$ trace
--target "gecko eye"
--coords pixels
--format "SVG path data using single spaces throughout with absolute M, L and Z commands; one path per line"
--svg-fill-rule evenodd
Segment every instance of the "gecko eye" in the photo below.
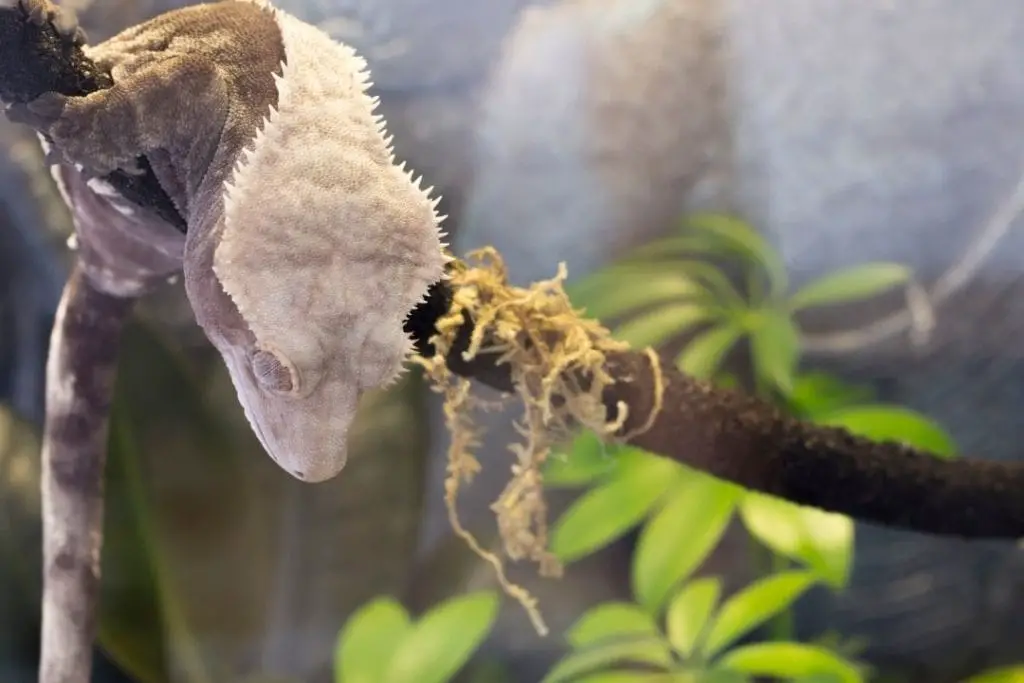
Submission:
M 260 386 L 267 391 L 283 394 L 296 394 L 300 388 L 298 374 L 288 361 L 269 350 L 259 349 L 254 352 L 251 357 L 251 364 L 253 373 Z

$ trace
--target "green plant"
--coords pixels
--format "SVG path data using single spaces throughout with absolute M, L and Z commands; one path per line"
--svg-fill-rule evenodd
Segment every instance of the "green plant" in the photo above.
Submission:
M 838 646 L 791 643 L 790 605 L 813 583 L 841 591 L 848 579 L 852 557 L 853 525 L 850 519 L 738 488 L 638 449 L 605 445 L 592 434 L 581 434 L 562 458 L 552 458 L 544 476 L 548 486 L 589 486 L 557 522 L 552 534 L 552 549 L 565 563 L 579 559 L 641 525 L 633 566 L 632 585 L 637 605 L 606 606 L 625 623 L 643 624 L 651 641 L 643 646 L 657 678 L 638 678 L 635 672 L 607 680 L 722 680 L 722 675 L 771 674 L 794 680 L 825 673 L 840 681 L 860 679 L 861 671 L 837 652 Z M 738 384 L 737 378 L 721 370 L 728 355 L 745 343 L 751 363 L 753 391 L 810 420 L 842 426 L 871 438 L 901 440 L 951 457 L 954 443 L 940 426 L 908 409 L 873 402 L 870 392 L 821 373 L 799 372 L 800 334 L 794 315 L 809 307 L 841 304 L 868 297 L 908 282 L 911 273 L 903 266 L 889 263 L 867 264 L 830 274 L 791 293 L 780 256 L 744 222 L 723 216 L 699 216 L 687 221 L 681 233 L 646 245 L 621 262 L 580 282 L 569 293 L 588 314 L 606 321 L 619 320 L 612 333 L 635 346 L 664 346 L 688 332 L 692 337 L 675 356 L 675 364 L 686 372 L 724 384 Z M 767 576 L 726 602 L 716 616 L 712 611 L 719 597 L 717 579 L 698 579 L 679 585 L 706 560 L 733 518 L 738 518 L 763 550 Z M 619 640 L 591 648 L 591 619 L 601 624 L 608 610 L 586 614 L 569 636 L 574 651 L 561 666 L 619 661 L 626 650 Z M 738 636 L 772 620 L 776 642 L 748 646 L 726 653 L 721 650 Z M 728 265 L 741 266 L 743 287 L 737 286 L 726 274 Z M 757 602 L 761 608 L 734 607 L 734 600 Z M 664 620 L 667 636 L 658 635 L 658 619 Z M 801 588 L 768 596 L 785 585 Z M 706 624 L 710 640 L 700 641 Z
M 826 633 L 811 644 L 794 641 L 787 619 L 794 602 L 815 585 L 841 591 L 848 579 L 852 557 L 852 520 L 752 492 L 635 448 L 605 444 L 593 433 L 582 433 L 563 456 L 551 459 L 544 475 L 547 486 L 589 487 L 556 523 L 551 548 L 565 563 L 581 558 L 640 526 L 631 574 L 634 602 L 606 602 L 587 610 L 566 634 L 570 650 L 545 677 L 544 683 L 742 683 L 766 677 L 799 683 L 857 683 L 867 680 L 869 669 L 854 660 L 861 643 Z M 894 263 L 867 264 L 826 276 L 790 294 L 781 259 L 757 234 L 739 220 L 703 215 L 687 222 L 687 232 L 643 247 L 626 260 L 583 280 L 570 293 L 592 316 L 607 321 L 625 318 L 612 332 L 634 345 L 662 345 L 689 331 L 697 334 L 674 358 L 679 368 L 722 384 L 737 384 L 739 379 L 721 370 L 727 355 L 746 341 L 752 363 L 753 390 L 805 418 L 842 426 L 871 438 L 902 440 L 951 458 L 956 448 L 946 431 L 925 417 L 904 407 L 874 403 L 871 392 L 820 372 L 799 372 L 799 330 L 793 316 L 802 309 L 862 299 L 907 282 L 910 271 Z M 443 683 L 459 671 L 493 626 L 498 598 L 490 592 L 447 600 L 414 623 L 397 601 L 381 597 L 352 616 L 339 638 L 335 670 L 338 683 L 369 681 Z M 767 553 L 770 564 L 763 577 L 727 598 L 719 578 L 696 573 L 736 518 Z M 1024 683 L 1024 669 L 1006 668 L 981 674 L 964 683 Z M 735 286 L 717 262 L 737 259 L 743 267 L 744 288 Z M 775 638 L 768 642 L 742 642 L 762 626 L 775 624 Z
M 686 222 L 683 233 L 643 246 L 623 262 L 583 280 L 570 290 L 575 302 L 596 318 L 626 320 L 612 329 L 616 336 L 635 345 L 664 345 L 688 331 L 695 335 L 676 355 L 675 364 L 692 374 L 734 384 L 735 378 L 720 371 L 726 356 L 744 340 L 749 348 L 756 391 L 808 419 L 838 425 L 873 438 L 899 439 L 950 456 L 955 448 L 945 431 L 923 416 L 901 407 L 872 403 L 868 392 L 821 373 L 799 373 L 800 335 L 793 315 L 802 309 L 866 298 L 909 280 L 907 268 L 889 263 L 866 264 L 826 276 L 788 295 L 788 278 L 778 254 L 745 223 L 728 217 L 700 215 Z M 713 498 L 727 485 L 650 454 L 630 448 L 615 448 L 615 457 L 593 435 L 585 434 L 575 441 L 565 458 L 553 458 L 545 474 L 545 483 L 554 486 L 592 486 L 560 519 L 553 533 L 553 551 L 567 562 L 600 548 L 657 513 L 663 502 L 680 496 Z M 853 529 L 850 519 L 798 506 L 760 494 L 737 490 L 739 515 L 752 535 L 778 555 L 807 564 L 829 585 L 841 589 L 848 576 Z M 736 287 L 716 261 L 742 265 L 745 289 Z M 719 519 L 707 521 L 710 530 L 725 528 Z M 700 507 L 707 514 L 716 514 L 713 507 Z
M 1020 665 L 990 670 L 972 677 L 963 683 L 1024 683 L 1024 665 Z
M 687 578 L 678 590 L 650 610 L 631 603 L 611 602 L 593 607 L 577 621 L 566 636 L 573 650 L 550 671 L 543 683 L 596 683 L 654 681 L 681 683 L 744 683 L 756 676 L 770 676 L 807 683 L 812 680 L 857 683 L 864 680 L 863 668 L 823 646 L 791 642 L 754 643 L 731 648 L 736 642 L 788 606 L 817 581 L 811 571 L 786 571 L 766 576 L 723 602 L 721 583 L 717 577 Z M 634 562 L 634 572 L 645 570 L 643 558 Z M 646 570 L 651 576 L 658 576 L 659 567 Z
M 443 683 L 457 674 L 493 627 L 499 604 L 496 592 L 485 591 L 450 598 L 414 621 L 402 605 L 392 598 L 384 597 L 372 601 L 353 614 L 340 634 L 336 650 L 334 670 L 336 683 Z

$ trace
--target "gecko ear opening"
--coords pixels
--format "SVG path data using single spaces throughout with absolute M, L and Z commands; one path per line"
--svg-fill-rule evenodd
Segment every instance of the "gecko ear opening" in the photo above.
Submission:
M 302 389 L 301 379 L 296 369 L 287 358 L 271 349 L 265 348 L 258 348 L 252 354 L 250 360 L 252 372 L 257 382 L 261 388 L 269 392 L 282 395 L 298 395 Z

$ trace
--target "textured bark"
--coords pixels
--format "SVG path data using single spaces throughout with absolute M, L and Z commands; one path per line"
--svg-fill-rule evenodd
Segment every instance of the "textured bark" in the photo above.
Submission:
M 933 454 L 892 442 L 878 443 L 840 428 L 819 426 L 790 417 L 768 402 L 736 391 L 717 388 L 683 374 L 667 361 L 660 364 L 664 389 L 662 408 L 650 428 L 629 439 L 629 443 L 749 488 L 802 504 L 852 516 L 858 520 L 926 533 L 973 538 L 1024 538 L 1024 467 L 1021 463 L 938 458 Z M 608 355 L 605 368 L 616 381 L 605 390 L 603 401 L 611 421 L 621 402 L 629 406 L 629 416 L 619 433 L 628 434 L 642 427 L 655 404 L 655 380 L 647 355 L 632 351 Z M 506 392 L 512 387 L 508 366 L 495 366 L 493 355 L 481 355 L 468 362 L 461 358 L 473 326 L 466 324 L 446 363 L 455 372 Z M 452 297 L 442 282 L 423 305 L 413 312 L 408 328 L 417 337 L 420 353 L 432 354 L 429 337 L 423 333 L 447 308 Z

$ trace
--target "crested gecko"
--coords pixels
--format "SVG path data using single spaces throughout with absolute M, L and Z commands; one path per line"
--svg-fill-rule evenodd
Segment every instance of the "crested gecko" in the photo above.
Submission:
M 114 86 L 79 98 L 48 92 L 29 102 L 11 105 L 8 116 L 42 131 L 55 159 L 82 169 L 95 187 L 107 187 L 103 178 L 115 171 L 139 174 L 142 155 L 187 226 L 182 257 L 186 291 L 197 321 L 224 360 L 250 425 L 269 455 L 284 469 L 302 481 L 319 482 L 335 476 L 345 464 L 347 432 L 362 392 L 394 382 L 413 346 L 402 325 L 405 317 L 443 275 L 447 261 L 436 200 L 396 158 L 372 96 L 366 62 L 351 49 L 263 0 L 231 0 L 187 7 L 158 16 L 84 51 L 114 79 Z
M 76 24 L 47 0 L 0 0 L 0 20 L 13 40 L 0 46 L 4 54 L 42 44 L 71 55 L 79 47 L 94 63 L 83 81 L 39 94 L 32 78 L 57 83 L 57 77 L 8 60 L 2 67 L 7 117 L 32 126 L 40 135 L 60 191 L 72 211 L 79 250 L 56 317 L 47 366 L 47 412 L 43 451 L 44 580 L 40 683 L 85 683 L 90 676 L 100 573 L 103 473 L 118 337 L 134 300 L 183 269 L 186 293 L 198 323 L 223 358 L 250 425 L 269 455 L 294 477 L 311 483 L 331 478 L 345 466 L 347 434 L 361 393 L 397 380 L 414 343 L 405 330 L 406 317 L 443 276 L 447 261 L 434 198 L 396 159 L 369 88 L 366 64 L 352 49 L 261 0 L 234 0 L 193 6 L 163 14 L 89 48 Z

